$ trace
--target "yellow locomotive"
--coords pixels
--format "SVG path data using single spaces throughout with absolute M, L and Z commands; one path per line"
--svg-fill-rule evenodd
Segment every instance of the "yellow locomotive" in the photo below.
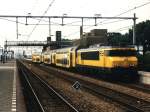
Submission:
M 121 70 L 127 70 L 136 71 L 137 66 L 137 62 L 136 51 L 134 48 L 126 47 L 120 47 L 104 46 L 105 47 L 93 48 L 81 49 L 77 51 L 77 66 L 81 67 L 92 68 L 102 70 L 112 71 Z

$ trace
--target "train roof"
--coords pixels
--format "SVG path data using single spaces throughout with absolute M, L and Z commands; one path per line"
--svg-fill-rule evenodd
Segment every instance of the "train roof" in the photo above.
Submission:
M 79 47 L 77 46 L 71 46 L 73 47 L 69 47 L 57 49 L 54 51 L 59 52 L 72 51 L 77 49 Z
M 125 47 L 121 46 L 100 46 L 98 47 L 94 47 L 81 49 L 77 50 L 79 51 L 94 51 L 101 50 L 105 50 L 118 49 L 135 49 L 135 47 L 133 46 L 123 46 Z
M 32 55 L 41 55 L 41 52 L 33 52 Z

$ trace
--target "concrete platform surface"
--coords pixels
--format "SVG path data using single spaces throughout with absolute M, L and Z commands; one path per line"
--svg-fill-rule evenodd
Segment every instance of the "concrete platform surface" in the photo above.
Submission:
M 17 86 L 20 84 L 16 84 L 19 82 L 17 77 L 18 77 L 16 65 L 16 61 L 14 60 L 4 63 L 0 63 L 0 112 L 22 112 L 22 110 L 17 110 L 17 103 L 21 104 L 19 103 L 21 102 L 16 100 L 21 98 L 17 98 L 17 96 L 21 96 L 21 95 L 17 95 L 17 91 L 18 87 L 20 89 L 21 88 Z M 23 101 L 22 105 L 25 105 Z M 19 89 L 19 94 L 20 94 L 20 90 Z M 24 110 L 23 112 L 25 112 Z
M 140 82 L 144 84 L 150 85 L 150 72 L 142 71 L 138 71 L 138 72 L 140 75 Z

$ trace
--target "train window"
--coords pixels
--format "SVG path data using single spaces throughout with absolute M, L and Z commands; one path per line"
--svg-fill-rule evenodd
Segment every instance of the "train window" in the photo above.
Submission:
M 69 62 L 68 60 L 64 58 L 65 59 L 58 59 L 56 60 L 58 64 L 59 63 L 66 65 L 70 63 Z
M 105 50 L 105 55 L 110 56 L 122 56 L 120 57 L 129 56 L 136 56 L 136 51 L 132 50 Z
M 81 59 L 84 60 L 99 60 L 99 51 L 94 51 L 90 52 L 81 52 Z

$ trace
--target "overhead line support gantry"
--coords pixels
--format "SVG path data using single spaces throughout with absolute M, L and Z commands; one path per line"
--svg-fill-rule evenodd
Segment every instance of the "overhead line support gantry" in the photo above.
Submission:
M 39 18 L 44 19 L 42 18 L 47 18 L 49 19 L 49 34 L 51 37 L 51 29 L 50 24 L 51 26 L 51 21 L 50 21 L 53 17 L 55 19 L 59 18 L 62 19 L 62 23 L 60 25 L 64 26 L 65 25 L 64 23 L 64 19 L 81 19 L 81 24 L 82 28 L 84 24 L 83 25 L 84 19 L 94 19 L 95 21 L 94 26 L 97 26 L 97 19 L 129 19 L 133 20 L 133 45 L 135 45 L 136 41 L 136 36 L 135 34 L 136 30 L 135 32 L 136 26 L 136 20 L 137 18 L 135 14 L 134 13 L 134 17 L 104 17 L 98 16 L 100 17 L 95 16 L 91 17 L 87 16 L 29 16 L 13 15 L 0 15 L 0 18 L 16 18 L 16 25 L 17 39 L 18 37 L 18 19 L 21 18 L 25 18 L 26 20 L 25 26 L 26 25 L 31 25 L 29 24 L 28 24 L 27 20 L 30 18 Z

